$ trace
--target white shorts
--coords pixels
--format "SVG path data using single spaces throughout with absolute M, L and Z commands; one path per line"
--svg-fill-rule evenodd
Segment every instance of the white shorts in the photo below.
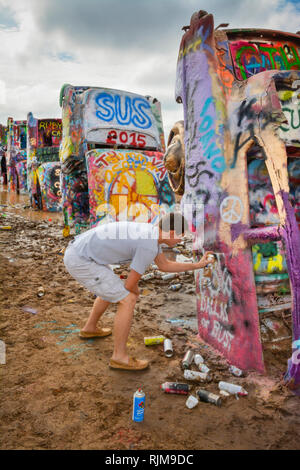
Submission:
M 81 285 L 85 287 L 91 292 L 104 300 L 112 303 L 116 303 L 126 297 L 130 292 L 126 290 L 122 281 L 112 270 L 109 266 L 98 264 L 92 260 L 88 260 L 77 255 L 75 248 L 71 244 L 66 249 L 64 257 L 64 263 L 68 271 L 74 279 L 76 279 Z

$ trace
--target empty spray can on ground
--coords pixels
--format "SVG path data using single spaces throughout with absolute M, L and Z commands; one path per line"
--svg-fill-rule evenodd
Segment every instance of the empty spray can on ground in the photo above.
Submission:
M 174 284 L 170 286 L 169 285 L 169 290 L 176 291 L 180 290 L 182 286 L 182 284 L 178 283 L 179 284 Z
M 204 363 L 204 358 L 199 354 L 195 354 L 194 356 L 194 360 L 195 364 L 199 367 L 200 364 Z
M 170 339 L 166 338 L 164 341 L 164 352 L 166 357 L 172 357 L 173 355 L 173 350 L 172 341 Z
M 208 382 L 212 380 L 212 377 L 207 373 L 200 372 L 189 370 L 186 369 L 184 372 L 184 378 L 188 380 L 199 381 L 206 381 Z
M 203 389 L 199 389 L 196 393 L 200 399 L 201 401 L 214 404 L 217 406 L 221 406 L 222 404 L 222 400 L 219 396 L 207 391 Z
M 248 395 L 248 392 L 242 387 L 238 385 L 226 382 L 220 381 L 222 382 L 219 382 L 218 386 L 220 390 L 224 390 L 230 393 L 230 394 L 244 396 Z
M 140 422 L 144 420 L 145 400 L 145 394 L 140 387 L 134 394 L 133 399 L 133 409 L 132 420 L 136 422 Z
M 188 368 L 191 364 L 193 360 L 194 356 L 194 355 L 193 351 L 189 350 L 185 353 L 185 355 L 182 361 L 182 366 L 184 369 L 188 369 Z
M 161 384 L 160 388 L 166 393 L 171 394 L 181 394 L 186 395 L 188 394 L 191 387 L 190 385 L 185 383 L 170 382 L 166 382 L 162 384 Z
M 228 370 L 235 376 L 238 377 L 242 377 L 244 374 L 242 370 L 232 365 L 231 365 Z
M 179 275 L 176 273 L 168 273 L 170 274 L 165 274 L 161 276 L 161 279 L 165 281 L 166 280 L 170 280 L 175 278 Z
M 155 274 L 153 273 L 149 273 L 144 275 L 140 278 L 144 281 L 150 280 L 155 278 Z
M 145 337 L 144 338 L 144 344 L 147 346 L 151 345 L 160 344 L 164 342 L 165 337 L 161 335 L 162 336 Z
M 191 409 L 195 407 L 199 402 L 199 400 L 195 397 L 192 395 L 190 395 L 186 401 L 186 404 L 187 408 Z
M 210 372 L 210 369 L 203 363 L 202 363 L 198 365 L 199 371 L 203 373 L 207 373 L 206 374 Z
M 37 296 L 39 297 L 43 297 L 45 293 L 44 289 L 43 287 L 39 287 L 37 292 Z

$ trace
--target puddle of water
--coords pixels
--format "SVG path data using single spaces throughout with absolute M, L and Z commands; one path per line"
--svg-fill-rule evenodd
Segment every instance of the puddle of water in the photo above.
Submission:
M 13 192 L 9 192 L 5 186 L 0 185 L 0 212 L 14 213 L 22 216 L 32 221 L 49 221 L 50 218 L 53 223 L 63 223 L 63 217 L 62 212 L 53 212 L 34 210 L 30 207 L 29 195 L 19 194 Z

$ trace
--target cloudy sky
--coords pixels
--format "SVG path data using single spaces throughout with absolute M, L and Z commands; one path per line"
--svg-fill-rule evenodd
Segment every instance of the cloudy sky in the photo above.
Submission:
M 5 124 L 8 116 L 24 120 L 30 110 L 37 117 L 61 117 L 61 109 L 58 104 L 60 88 L 65 83 L 109 87 L 154 96 L 162 103 L 163 118 L 166 139 L 173 123 L 182 117 L 182 108 L 174 99 L 175 72 L 179 45 L 183 33 L 181 27 L 189 24 L 191 15 L 200 8 L 214 14 L 216 26 L 221 23 L 229 23 L 231 28 L 260 27 L 295 32 L 300 30 L 300 0 L 22 0 L 0 0 L 0 122 Z

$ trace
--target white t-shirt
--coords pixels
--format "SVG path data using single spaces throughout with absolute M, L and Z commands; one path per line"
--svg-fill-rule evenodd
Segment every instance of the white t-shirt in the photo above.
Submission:
M 131 261 L 130 268 L 142 275 L 145 271 L 147 266 L 151 264 L 155 258 L 162 250 L 158 242 L 158 238 L 159 232 L 158 227 L 151 224 L 131 222 L 123 221 L 125 222 L 114 222 L 100 225 L 81 234 L 76 237 L 72 244 L 78 255 L 86 259 L 90 259 L 101 265 L 120 264 L 128 263 Z

